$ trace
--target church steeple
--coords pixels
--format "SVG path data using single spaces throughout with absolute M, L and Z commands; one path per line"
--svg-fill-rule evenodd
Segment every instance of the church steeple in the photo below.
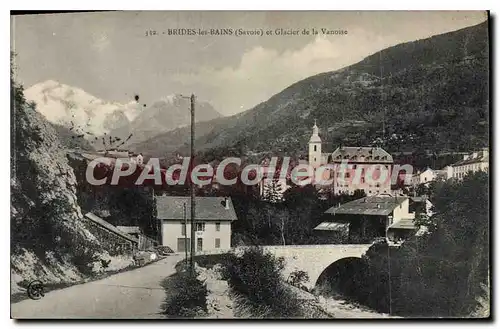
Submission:
M 319 136 L 319 129 L 317 125 L 316 124 L 316 118 L 314 121 L 313 132 L 310 139 L 309 143 L 313 142 L 317 142 L 321 143 L 321 138 Z
M 318 168 L 321 164 L 321 139 L 319 136 L 319 129 L 316 123 L 316 120 L 314 120 L 313 132 L 310 138 L 309 143 L 309 164 L 314 168 Z
M 319 133 L 319 129 L 316 124 L 316 119 L 314 119 L 313 134 L 314 135 L 318 135 Z

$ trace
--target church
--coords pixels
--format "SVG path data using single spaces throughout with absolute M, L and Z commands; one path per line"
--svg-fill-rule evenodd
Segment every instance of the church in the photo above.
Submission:
M 382 148 L 378 147 L 340 146 L 331 153 L 322 153 L 322 141 L 319 135 L 319 129 L 315 121 L 312 134 L 309 141 L 308 160 L 310 165 L 315 169 L 321 166 L 329 165 L 330 169 L 327 173 L 329 179 L 333 179 L 333 191 L 335 195 L 344 194 L 353 194 L 357 190 L 363 190 L 367 196 L 380 195 L 391 195 L 391 171 L 394 162 L 392 156 Z

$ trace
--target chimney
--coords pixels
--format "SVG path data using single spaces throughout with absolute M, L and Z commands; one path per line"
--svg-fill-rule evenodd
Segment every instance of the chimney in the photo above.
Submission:
M 224 206 L 226 210 L 229 210 L 229 200 L 226 196 L 224 199 Z

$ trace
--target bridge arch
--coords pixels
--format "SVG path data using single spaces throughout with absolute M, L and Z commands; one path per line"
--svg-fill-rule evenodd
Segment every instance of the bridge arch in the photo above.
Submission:
M 328 267 L 343 259 L 358 258 L 360 261 L 362 256 L 369 248 L 371 244 L 359 244 L 347 245 L 342 244 L 338 245 L 303 245 L 271 246 L 263 246 L 264 252 L 269 252 L 278 257 L 283 257 L 285 261 L 285 266 L 283 274 L 286 279 L 293 271 L 302 270 L 308 273 L 309 281 L 304 285 L 309 289 L 314 289 L 319 278 Z
M 366 282 L 364 275 L 367 271 L 368 265 L 365 260 L 360 257 L 351 256 L 338 259 L 333 262 L 325 268 L 319 275 L 314 285 L 315 290 L 323 294 L 341 294 L 345 296 L 358 298 L 364 294 Z

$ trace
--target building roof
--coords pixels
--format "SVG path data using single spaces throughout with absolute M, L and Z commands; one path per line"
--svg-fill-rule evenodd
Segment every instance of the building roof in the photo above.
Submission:
M 393 163 L 393 159 L 391 155 L 380 147 L 353 147 L 339 146 L 332 154 L 332 161 L 338 161 L 347 160 L 352 162 L 377 163 Z
M 321 143 L 321 139 L 318 134 L 319 134 L 319 129 L 316 124 L 316 121 L 313 127 L 313 132 L 310 138 L 309 143 Z
M 229 203 L 229 209 L 226 209 L 223 203 L 226 198 L 222 197 L 196 197 L 195 200 L 196 204 L 195 209 L 195 220 L 202 221 L 229 221 L 238 220 L 230 197 L 226 197 Z M 190 216 L 191 206 L 191 201 L 190 197 L 166 196 L 156 196 L 157 218 L 161 219 L 184 220 L 184 204 L 186 204 L 186 215 L 189 220 Z
M 140 234 L 141 232 L 139 226 L 115 226 L 120 230 L 128 234 Z
M 388 229 L 400 229 L 413 230 L 417 229 L 417 228 L 414 223 L 414 220 L 412 219 L 402 219 L 398 221 L 389 226 Z
M 89 219 L 95 223 L 116 234 L 128 240 L 133 242 L 138 243 L 138 240 L 134 237 L 122 231 L 115 226 L 111 224 L 90 212 L 85 214 L 85 217 Z
M 428 167 L 426 169 L 419 173 L 419 175 L 421 175 L 427 172 L 435 173 L 435 170 Z
M 451 165 L 453 167 L 461 166 L 470 164 L 486 162 L 489 162 L 489 153 L 486 151 L 478 151 L 480 152 L 475 152 L 468 155 L 467 159 L 464 159 L 457 162 Z
M 319 135 L 312 135 L 310 138 L 309 143 L 321 143 L 321 137 L 320 139 Z
M 392 211 L 406 200 L 408 199 L 407 197 L 383 196 L 368 196 L 343 204 L 338 207 L 332 207 L 328 209 L 325 213 L 334 215 L 341 214 L 365 215 L 384 216 L 389 215 Z
M 349 223 L 333 222 L 322 222 L 322 223 L 315 227 L 314 230 L 329 231 L 342 231 L 346 230 L 349 226 Z

